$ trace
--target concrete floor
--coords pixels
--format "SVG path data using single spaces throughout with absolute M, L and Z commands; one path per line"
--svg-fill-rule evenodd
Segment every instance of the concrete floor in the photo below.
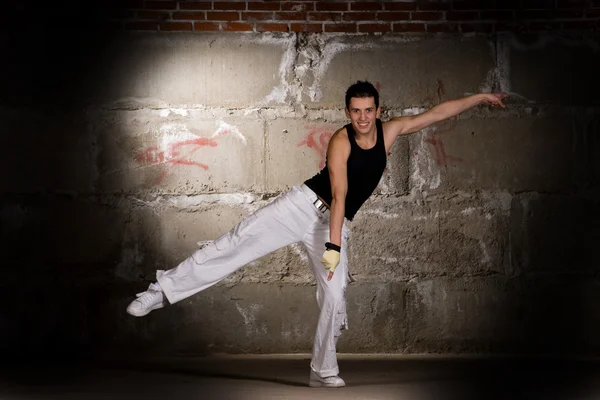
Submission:
M 600 362 L 577 360 L 499 358 L 494 359 L 403 356 L 339 356 L 342 377 L 346 380 L 347 387 L 336 389 L 316 389 L 308 387 L 309 355 L 294 355 L 290 356 L 235 356 L 200 358 L 191 358 L 65 363 L 46 361 L 32 365 L 25 363 L 0 368 L 0 399 L 7 399 L 265 399 L 344 399 L 412 399 L 416 400 L 435 399 L 555 399 L 584 400 L 600 399 Z

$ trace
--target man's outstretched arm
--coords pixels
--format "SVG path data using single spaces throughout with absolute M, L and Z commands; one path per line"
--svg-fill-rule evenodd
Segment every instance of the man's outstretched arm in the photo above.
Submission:
M 425 128 L 435 123 L 455 116 L 473 107 L 483 104 L 495 106 L 506 107 L 501 100 L 509 95 L 502 93 L 495 94 L 489 93 L 481 93 L 460 99 L 447 101 L 440 104 L 418 115 L 410 116 L 396 117 L 384 123 L 384 127 L 386 134 L 396 136 L 413 133 Z

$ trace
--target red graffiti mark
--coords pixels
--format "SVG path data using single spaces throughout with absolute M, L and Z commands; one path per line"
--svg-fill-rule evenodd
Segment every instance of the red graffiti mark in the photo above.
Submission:
M 171 163 L 175 165 L 183 165 L 196 166 L 200 167 L 205 170 L 209 169 L 207 168 L 209 167 L 205 164 L 189 160 L 172 160 Z
M 445 147 L 444 149 L 444 144 L 441 138 L 429 138 L 424 140 L 424 141 L 433 145 L 435 152 L 435 159 L 437 164 L 441 166 L 442 165 L 446 166 L 449 163 L 462 162 L 463 159 L 446 154 Z
M 187 159 L 199 149 L 206 146 L 214 147 L 217 146 L 217 142 L 210 138 L 197 138 L 170 143 L 167 150 L 159 151 L 160 147 L 156 145 L 150 147 L 139 153 L 135 158 L 135 162 L 146 164 L 167 164 L 167 171 L 162 172 L 155 183 L 161 183 L 168 174 L 170 169 L 177 165 L 195 166 L 207 170 L 208 165 Z M 182 154 L 184 148 L 188 150 L 186 153 Z
M 443 82 L 441 79 L 437 79 L 437 89 L 438 103 L 440 103 L 442 102 L 442 98 L 445 94 L 445 90 Z
M 381 92 L 382 85 L 378 80 L 375 84 L 375 88 L 376 88 L 378 92 Z
M 436 84 L 435 95 L 428 88 L 426 92 L 426 97 L 421 100 L 421 103 L 426 104 L 439 104 L 443 102 L 443 97 L 446 93 L 444 82 L 440 78 L 436 79 Z
M 458 119 L 453 119 L 445 121 L 434 133 L 432 137 L 424 139 L 425 142 L 431 144 L 435 151 L 435 160 L 437 165 L 442 165 L 446 166 L 450 163 L 464 162 L 462 158 L 452 156 L 447 154 L 444 145 L 444 143 L 440 135 L 448 133 L 454 130 L 458 122 Z
M 298 143 L 297 146 L 300 147 L 305 145 L 312 149 L 316 150 L 319 154 L 321 158 L 319 164 L 319 168 L 324 168 L 326 160 L 327 147 L 333 133 L 325 128 L 321 128 L 312 126 L 305 126 L 306 129 L 310 130 L 306 138 Z

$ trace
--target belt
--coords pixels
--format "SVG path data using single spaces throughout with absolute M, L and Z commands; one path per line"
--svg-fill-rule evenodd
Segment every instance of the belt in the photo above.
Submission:
M 315 199 L 311 202 L 316 208 L 319 212 L 324 213 L 329 210 L 329 209 L 326 203 L 321 200 L 314 192 L 314 191 L 304 184 L 300 186 L 300 188 L 310 199 Z
M 329 210 L 328 206 L 319 198 L 317 196 L 317 198 L 313 203 L 314 207 L 315 206 L 319 212 L 323 213 Z

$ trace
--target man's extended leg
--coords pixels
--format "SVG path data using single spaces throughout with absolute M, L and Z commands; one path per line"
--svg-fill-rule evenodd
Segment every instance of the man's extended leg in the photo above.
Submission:
M 348 281 L 347 239 L 349 232 L 348 228 L 344 225 L 343 230 L 340 262 L 331 280 L 327 281 L 328 273 L 320 261 L 325 250 L 325 242 L 329 240 L 329 223 L 328 218 L 324 218 L 320 223 L 315 224 L 313 232 L 306 235 L 303 241 L 307 249 L 311 266 L 317 282 L 317 300 L 320 310 L 318 323 L 314 339 L 310 382 L 311 386 L 339 387 L 345 385 L 344 381 L 337 376 L 339 372 L 336 354 L 336 344 L 342 330 L 347 328 L 347 320 L 345 296 L 345 291 Z
M 157 270 L 158 294 L 152 292 L 152 287 L 129 306 L 128 311 L 133 315 L 141 316 L 147 314 L 150 307 L 157 306 L 156 302 L 163 291 L 170 303 L 175 303 L 213 285 L 245 265 L 277 249 L 301 240 L 316 218 L 312 204 L 308 203 L 303 193 L 296 187 L 284 194 L 268 205 L 260 209 L 245 219 L 228 232 L 197 251 L 173 269 L 165 271 Z

